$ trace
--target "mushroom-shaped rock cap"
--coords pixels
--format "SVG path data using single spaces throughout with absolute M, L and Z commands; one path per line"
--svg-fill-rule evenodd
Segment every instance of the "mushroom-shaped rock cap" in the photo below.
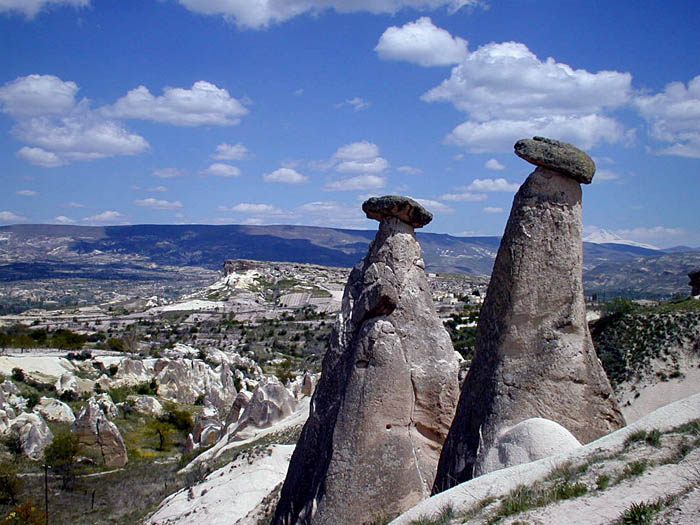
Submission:
M 422 227 L 429 223 L 434 216 L 415 200 L 404 196 L 383 196 L 381 197 L 372 197 L 363 203 L 362 208 L 368 218 L 374 219 L 380 221 L 389 217 L 396 217 L 402 221 L 416 228 Z
M 537 136 L 530 139 L 524 139 L 517 141 L 514 147 L 516 155 L 531 163 L 569 176 L 581 183 L 591 184 L 595 170 L 595 163 L 588 154 L 572 145 L 561 141 Z

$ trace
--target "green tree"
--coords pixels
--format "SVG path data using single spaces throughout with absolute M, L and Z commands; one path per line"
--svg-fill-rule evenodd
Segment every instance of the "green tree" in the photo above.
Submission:
M 119 338 L 113 337 L 108 339 L 107 344 L 108 348 L 113 351 L 124 352 L 126 348 L 124 341 Z
M 60 475 L 62 479 L 62 488 L 66 489 L 71 487 L 75 477 L 76 459 L 80 451 L 81 447 L 77 436 L 69 431 L 65 431 L 57 433 L 52 442 L 44 451 L 45 461 L 52 468 L 56 474 Z
M 174 426 L 166 421 L 160 420 L 152 420 L 147 426 L 157 437 L 159 441 L 157 448 L 157 450 L 162 451 L 169 450 L 172 446 L 172 436 L 177 433 L 177 431 Z
M 17 476 L 16 467 L 12 464 L 5 463 L 0 466 L 0 503 L 15 505 L 18 503 L 18 498 L 23 486 L 21 479 Z

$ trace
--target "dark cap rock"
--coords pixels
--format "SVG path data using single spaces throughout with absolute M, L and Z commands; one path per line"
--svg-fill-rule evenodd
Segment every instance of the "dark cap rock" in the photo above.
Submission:
M 524 139 L 517 141 L 514 147 L 516 155 L 533 164 L 567 175 L 584 184 L 591 184 L 595 171 L 595 163 L 588 154 L 572 145 L 561 141 L 537 136 L 530 139 Z
M 415 200 L 404 196 L 383 196 L 381 197 L 372 197 L 363 203 L 362 208 L 368 218 L 381 221 L 389 217 L 396 217 L 402 221 L 416 228 L 422 227 L 429 223 L 434 216 Z

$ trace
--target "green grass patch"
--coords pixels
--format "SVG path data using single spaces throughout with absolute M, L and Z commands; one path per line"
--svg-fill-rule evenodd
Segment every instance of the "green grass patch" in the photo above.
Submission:
M 645 503 L 645 502 L 634 503 L 627 508 L 614 523 L 618 525 L 643 525 L 653 523 L 654 518 L 663 507 L 662 501 L 658 501 Z

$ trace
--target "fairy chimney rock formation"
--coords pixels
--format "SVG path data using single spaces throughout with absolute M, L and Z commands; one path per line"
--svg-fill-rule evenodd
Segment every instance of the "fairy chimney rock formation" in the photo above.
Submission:
M 691 287 L 691 296 L 700 296 L 700 267 L 695 269 L 688 273 L 688 276 L 690 280 L 689 284 Z
M 497 256 L 478 324 L 475 357 L 464 383 L 454 421 L 442 452 L 433 492 L 439 492 L 488 471 L 487 459 L 505 430 L 531 418 L 545 418 L 562 426 L 583 444 L 624 426 L 624 420 L 614 400 L 613 392 L 595 352 L 586 321 L 582 276 L 582 228 L 581 183 L 590 183 L 596 167 L 586 153 L 567 143 L 537 137 L 519 141 L 515 147 L 517 154 L 537 166 L 517 192 Z
M 380 221 L 379 230 L 365 257 L 352 271 L 345 289 L 341 313 L 323 362 L 322 373 L 312 398 L 311 411 L 292 458 L 272 524 L 359 524 L 371 522 L 380 516 L 397 515 L 430 495 L 440 451 L 453 416 L 458 395 L 458 366 L 450 339 L 435 311 L 414 229 L 428 223 L 432 217 L 417 201 L 404 197 L 390 196 L 370 199 L 362 206 L 367 215 Z

